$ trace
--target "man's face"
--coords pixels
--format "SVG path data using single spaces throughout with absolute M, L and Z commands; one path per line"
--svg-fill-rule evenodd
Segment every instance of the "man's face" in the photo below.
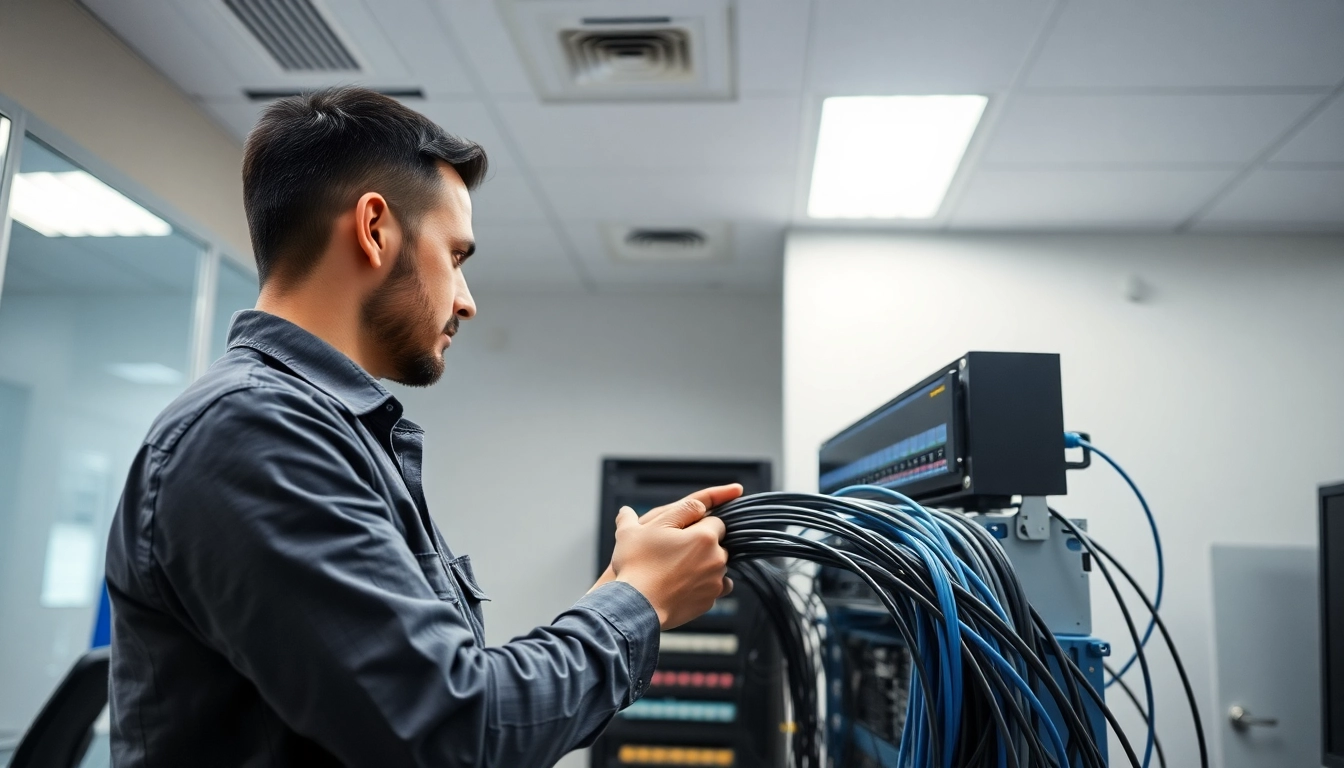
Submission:
M 474 238 L 471 225 L 471 202 L 467 188 L 453 167 L 440 163 L 442 181 L 439 200 L 424 213 L 414 233 L 403 230 L 403 245 L 384 283 L 376 289 L 363 304 L 362 317 L 364 325 L 382 345 L 391 380 L 410 386 L 428 386 L 438 381 L 445 369 L 444 354 L 461 321 L 475 316 L 476 308 L 460 266 L 474 252 Z

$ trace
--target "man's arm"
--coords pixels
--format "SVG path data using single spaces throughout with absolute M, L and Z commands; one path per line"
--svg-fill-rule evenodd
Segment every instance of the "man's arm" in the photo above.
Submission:
M 630 584 L 613 582 L 591 592 L 551 624 L 498 648 L 476 645 L 462 605 L 439 599 L 385 508 L 366 478 L 372 471 L 355 435 L 309 399 L 279 389 L 252 390 L 225 396 L 181 439 L 165 472 L 156 505 L 154 554 L 167 586 L 191 627 L 249 678 L 286 723 L 351 765 L 544 766 L 596 735 L 614 713 L 637 697 L 656 663 L 659 618 L 651 604 Z

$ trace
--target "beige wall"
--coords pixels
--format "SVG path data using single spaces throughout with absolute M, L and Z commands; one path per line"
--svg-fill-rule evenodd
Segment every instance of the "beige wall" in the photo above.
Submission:
M 241 147 L 169 82 L 71 0 L 0 0 L 0 91 L 204 227 L 246 259 L 250 253 L 241 196 Z

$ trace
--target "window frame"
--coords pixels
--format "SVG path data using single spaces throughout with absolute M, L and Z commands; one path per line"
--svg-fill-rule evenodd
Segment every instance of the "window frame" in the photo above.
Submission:
M 255 276 L 256 268 L 249 254 L 240 253 L 211 230 L 150 191 L 8 97 L 0 93 L 0 117 L 8 118 L 10 122 L 5 154 L 0 160 L 0 303 L 4 298 L 4 284 L 12 224 L 9 202 L 13 179 L 19 169 L 25 137 L 30 135 L 134 201 L 169 222 L 175 230 L 201 246 L 196 265 L 187 377 L 188 383 L 198 378 L 209 367 L 213 320 L 221 260 L 227 259 L 246 273 Z

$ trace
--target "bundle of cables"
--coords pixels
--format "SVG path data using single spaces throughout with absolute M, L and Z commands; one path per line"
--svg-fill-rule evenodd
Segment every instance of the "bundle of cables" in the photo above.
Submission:
M 1087 713 L 1089 705 L 1101 712 L 1116 734 L 1131 766 L 1147 768 L 1153 738 L 1150 720 L 1148 745 L 1142 761 L 1102 700 L 1029 603 L 1000 544 L 988 530 L 962 513 L 926 508 L 898 493 L 876 486 L 854 486 L 831 495 L 768 493 L 743 497 L 713 510 L 727 526 L 724 544 L 738 579 L 759 594 L 780 640 L 787 666 L 793 729 L 790 753 L 796 768 L 816 768 L 822 764 L 825 716 L 818 699 L 821 641 L 816 594 L 795 586 L 794 572 L 780 563 L 810 563 L 853 572 L 868 586 L 887 611 L 907 650 L 913 670 L 897 765 L 946 768 L 1043 766 L 1106 768 L 1101 733 L 1092 732 Z M 1070 522 L 1051 511 L 1094 556 L 1110 584 L 1115 585 L 1103 561 L 1111 556 Z M 1137 649 L 1143 647 L 1128 612 L 1124 611 Z M 1150 691 L 1147 659 L 1140 653 L 1137 658 Z M 1170 645 L 1170 639 L 1153 610 L 1154 621 Z M 1200 732 L 1201 758 L 1208 764 Z M 1189 693 L 1184 669 L 1176 662 Z

